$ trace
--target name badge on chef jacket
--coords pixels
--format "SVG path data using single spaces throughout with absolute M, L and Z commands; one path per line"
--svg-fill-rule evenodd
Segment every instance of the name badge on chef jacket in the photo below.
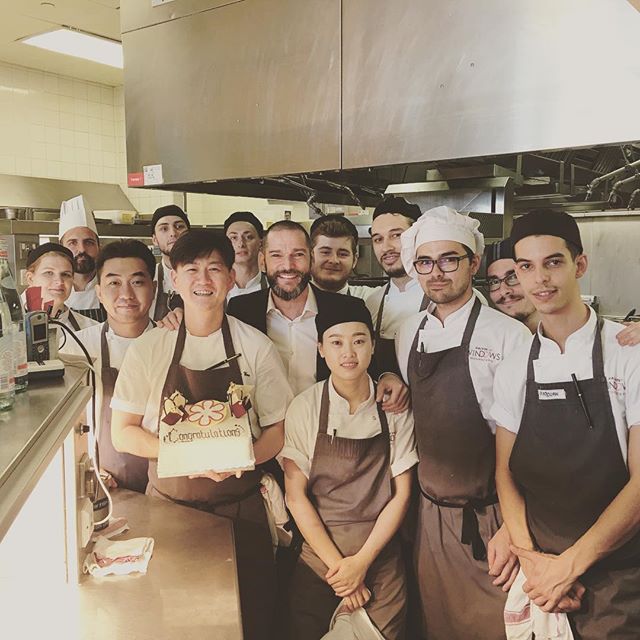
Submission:
M 539 400 L 562 400 L 566 399 L 566 393 L 564 389 L 539 389 L 538 394 Z

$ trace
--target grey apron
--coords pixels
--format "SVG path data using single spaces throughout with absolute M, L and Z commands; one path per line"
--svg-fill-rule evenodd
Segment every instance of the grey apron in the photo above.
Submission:
M 109 349 L 106 337 L 109 327 L 106 321 L 101 331 L 101 365 L 102 403 L 100 409 L 100 418 L 98 436 L 98 452 L 100 468 L 109 472 L 117 482 L 118 487 L 132 490 L 144 493 L 147 485 L 148 477 L 148 459 L 127 453 L 117 452 L 113 445 L 111 435 L 111 425 L 112 411 L 110 405 L 118 375 L 118 369 L 111 366 Z
M 600 322 L 597 327 L 592 352 L 593 378 L 578 383 L 586 403 L 592 428 L 581 405 L 573 382 L 539 383 L 535 381 L 534 362 L 540 355 L 540 338 L 536 334 L 529 354 L 524 411 L 510 460 L 510 469 L 525 499 L 529 530 L 537 547 L 544 552 L 559 554 L 575 543 L 595 522 L 629 480 L 629 474 L 620 449 L 604 368 Z M 587 589 L 581 611 L 569 615 L 576 640 L 637 640 L 640 636 L 640 533 L 618 550 L 592 567 L 580 580 Z M 559 390 L 564 391 L 565 399 L 539 400 L 539 390 Z
M 260 492 L 261 470 L 244 472 L 240 478 L 230 477 L 221 482 L 215 482 L 207 478 L 157 478 L 157 461 L 150 459 L 148 494 L 229 518 L 233 523 L 244 640 L 265 640 L 270 637 L 276 596 L 275 583 L 275 566 L 271 537 L 263 498 Z M 244 384 L 237 358 L 231 360 L 228 366 L 199 371 L 190 369 L 180 364 L 186 338 L 186 329 L 184 321 L 179 329 L 173 356 L 163 388 L 160 405 L 177 390 L 183 394 L 189 404 L 208 399 L 226 400 L 230 382 Z M 227 316 L 223 316 L 222 331 L 226 359 L 235 354 Z
M 486 545 L 502 524 L 495 488 L 495 438 L 480 409 L 470 372 L 468 354 L 470 342 L 482 305 L 476 297 L 459 347 L 432 353 L 418 352 L 419 334 L 429 318 L 426 314 L 415 335 L 408 361 L 408 376 L 411 393 L 419 458 L 418 480 L 421 496 L 415 550 L 416 571 L 422 605 L 423 620 L 428 640 L 491 640 L 505 637 L 503 614 L 506 594 L 492 584 L 486 560 Z
M 385 301 L 390 289 L 390 281 L 385 287 L 378 310 L 374 331 L 375 345 L 375 349 L 373 359 L 378 373 L 388 372 L 399 373 L 399 369 L 395 349 L 395 340 L 391 338 L 382 338 L 381 333 L 382 323 Z M 427 308 L 430 301 L 425 294 L 422 299 L 419 311 L 423 311 Z
M 158 273 L 156 297 L 153 319 L 156 322 L 163 319 L 169 311 L 181 306 L 181 299 L 178 293 L 172 292 L 168 294 L 164 291 L 164 270 L 162 260 L 158 265 Z
M 353 555 L 363 546 L 371 532 L 380 513 L 392 497 L 392 480 L 390 466 L 390 435 L 386 416 L 378 404 L 378 413 L 382 432 L 371 438 L 353 439 L 329 435 L 329 381 L 324 381 L 323 386 L 319 424 L 308 485 L 309 496 L 334 543 L 344 557 Z M 331 616 L 340 601 L 324 578 L 328 568 L 305 541 L 293 578 L 291 598 L 291 640 L 317 640 L 327 632 Z M 374 561 L 367 574 L 366 584 L 373 596 L 366 606 L 367 614 L 387 640 L 399 640 L 404 638 L 406 596 L 403 565 L 398 541 L 395 537 Z

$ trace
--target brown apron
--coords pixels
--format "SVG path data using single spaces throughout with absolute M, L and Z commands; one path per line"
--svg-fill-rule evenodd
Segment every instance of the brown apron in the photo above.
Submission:
M 179 294 L 174 292 L 166 293 L 163 286 L 164 280 L 164 270 L 162 260 L 158 265 L 158 273 L 156 297 L 153 319 L 156 322 L 163 319 L 169 311 L 177 307 L 181 306 L 180 302 L 181 300 Z
M 157 478 L 157 460 L 150 460 L 148 494 L 229 518 L 233 521 L 244 640 L 265 640 L 270 637 L 275 601 L 275 565 L 271 538 L 264 501 L 260 492 L 261 471 L 257 470 L 244 472 L 240 478 L 230 477 L 221 482 L 215 482 L 207 478 Z M 237 357 L 231 360 L 229 366 L 199 371 L 186 368 L 180 363 L 186 339 L 186 329 L 184 321 L 179 328 L 175 349 L 162 391 L 162 401 L 178 390 L 190 404 L 208 399 L 226 400 L 229 383 L 244 384 Z M 226 358 L 236 355 L 226 314 L 221 325 Z
M 98 444 L 99 466 L 110 473 L 117 482 L 118 487 L 132 490 L 144 493 L 147 485 L 148 477 L 148 459 L 127 453 L 117 452 L 113 445 L 111 435 L 111 425 L 112 411 L 110 405 L 118 375 L 118 369 L 111 366 L 109 349 L 106 337 L 109 328 L 107 322 L 104 322 L 101 333 L 101 367 L 102 401 L 100 409 L 100 418 L 98 434 Z
M 593 379 L 578 381 L 588 410 L 592 427 L 583 409 L 573 382 L 539 383 L 535 382 L 534 361 L 539 357 L 540 339 L 536 333 L 529 356 L 524 411 L 510 460 L 510 469 L 525 498 L 528 526 L 535 544 L 544 552 L 559 554 L 571 546 L 592 526 L 629 480 L 629 473 L 620 448 L 604 369 L 600 322 L 597 327 L 592 351 Z M 622 547 L 594 566 L 580 579 L 587 589 L 581 611 L 569 616 L 577 640 L 637 640 L 640 636 L 640 533 Z M 562 391 L 565 399 L 538 399 L 541 390 Z
M 395 340 L 392 338 L 382 338 L 381 333 L 382 323 L 385 301 L 390 289 L 390 281 L 386 286 L 379 306 L 374 330 L 375 348 L 373 359 L 378 373 L 388 372 L 399 373 L 399 369 L 395 349 Z M 422 299 L 419 311 L 423 311 L 427 308 L 430 301 L 425 294 Z
M 351 556 L 358 552 L 369 536 L 380 513 L 392 497 L 392 480 L 390 466 L 390 438 L 386 414 L 377 406 L 382 432 L 371 438 L 353 439 L 329 435 L 329 381 L 325 381 L 323 386 L 319 424 L 308 485 L 309 496 L 332 540 L 343 556 Z M 331 616 L 340 601 L 324 578 L 328 568 L 305 541 L 293 578 L 291 600 L 292 621 L 291 640 L 317 640 L 327 632 Z M 398 640 L 404 637 L 406 598 L 403 565 L 398 541 L 395 537 L 374 561 L 367 574 L 366 583 L 373 595 L 366 607 L 368 615 L 387 640 Z
M 421 496 L 415 550 L 416 569 L 426 633 L 429 640 L 491 640 L 505 637 L 503 614 L 506 594 L 492 584 L 486 560 L 486 545 L 502 524 L 495 488 L 495 438 L 480 409 L 470 372 L 468 354 L 470 342 L 482 304 L 476 297 L 459 347 L 431 353 L 418 351 L 419 335 L 428 319 L 426 314 L 415 335 L 408 361 L 408 376 L 411 393 L 419 458 L 418 481 Z

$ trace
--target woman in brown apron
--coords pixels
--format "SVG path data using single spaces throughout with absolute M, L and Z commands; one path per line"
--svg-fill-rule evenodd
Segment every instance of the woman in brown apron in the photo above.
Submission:
M 322 387 L 318 428 L 308 481 L 293 460 L 285 458 L 285 467 L 288 504 L 305 539 L 300 557 L 294 573 L 291 592 L 291 639 L 316 640 L 326 634 L 332 614 L 343 597 L 351 609 L 366 603 L 365 609 L 376 628 L 389 640 L 403 639 L 405 630 L 406 594 L 403 563 L 397 533 L 409 501 L 412 472 L 406 471 L 392 479 L 390 463 L 390 437 L 387 415 L 377 406 L 380 433 L 370 438 L 350 438 L 336 435 L 330 424 L 330 400 L 329 385 L 337 385 L 346 373 L 340 369 L 338 352 L 357 355 L 358 381 L 370 384 L 366 369 L 370 361 L 372 328 L 370 314 L 364 308 L 349 314 L 339 309 L 317 321 L 319 337 L 325 336 L 323 353 L 333 373 L 330 380 L 318 383 Z M 384 538 L 373 558 L 361 570 L 362 582 L 345 589 L 340 581 L 341 562 L 351 562 L 368 552 L 375 539 L 379 541 L 381 532 Z M 330 355 L 328 341 L 334 341 L 334 332 L 326 339 L 328 328 L 343 332 L 344 345 Z M 367 334 L 366 345 L 359 351 L 350 344 L 354 329 L 361 337 Z M 313 388 L 304 393 L 317 391 Z

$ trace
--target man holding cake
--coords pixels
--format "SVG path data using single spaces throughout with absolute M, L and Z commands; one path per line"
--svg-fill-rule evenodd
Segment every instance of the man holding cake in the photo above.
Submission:
M 244 635 L 246 640 L 269 638 L 275 599 L 275 572 L 271 536 L 260 488 L 261 471 L 251 468 L 272 459 L 283 447 L 285 410 L 292 396 L 280 358 L 270 340 L 259 331 L 224 313 L 225 299 L 234 282 L 234 252 L 230 241 L 209 230 L 191 230 L 177 240 L 170 254 L 172 283 L 184 302 L 184 319 L 178 331 L 157 328 L 143 335 L 130 348 L 121 369 L 112 402 L 112 438 L 115 449 L 149 459 L 149 483 L 147 493 L 233 519 Z M 189 475 L 169 476 L 175 457 L 175 448 L 188 443 L 188 458 L 181 461 L 181 473 L 189 467 Z M 246 447 L 241 435 L 247 426 L 251 433 Z
M 376 401 L 376 388 L 367 372 L 373 352 L 373 328 L 370 314 L 364 306 L 333 306 L 315 319 L 320 352 L 331 372 L 330 378 L 315 384 L 298 395 L 290 405 L 286 418 L 285 445 L 281 454 L 285 471 L 287 503 L 305 540 L 294 575 L 291 593 L 291 639 L 318 640 L 328 631 L 332 615 L 338 606 L 331 626 L 368 630 L 367 636 L 396 640 L 405 637 L 406 592 L 402 556 L 396 534 L 407 511 L 411 490 L 411 469 L 418 461 L 413 432 L 413 418 L 411 412 L 387 413 Z

